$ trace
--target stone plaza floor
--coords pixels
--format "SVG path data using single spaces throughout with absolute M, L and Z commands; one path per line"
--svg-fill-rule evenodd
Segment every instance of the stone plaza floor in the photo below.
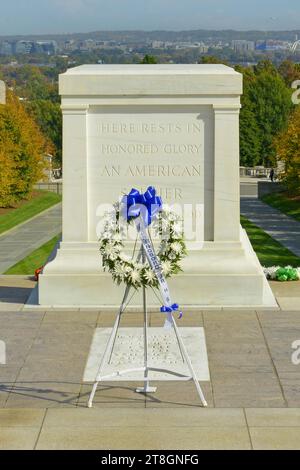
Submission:
M 257 449 L 283 448 L 300 449 L 300 365 L 294 365 L 291 358 L 293 352 L 292 343 L 300 338 L 300 283 L 271 283 L 281 309 L 264 311 L 229 309 L 185 312 L 179 326 L 203 326 L 205 331 L 211 382 L 201 382 L 209 406 L 205 409 L 201 408 L 192 382 L 157 382 L 157 392 L 146 396 L 135 393 L 135 382 L 107 382 L 97 390 L 93 410 L 85 407 L 92 386 L 82 381 L 88 355 L 95 328 L 112 326 L 115 315 L 111 312 L 93 310 L 31 310 L 23 310 L 24 303 L 35 283 L 30 279 L 17 276 L 0 276 L 0 339 L 6 343 L 7 365 L 0 365 L 0 448 L 7 449 Z M 124 316 L 121 326 L 142 326 L 142 314 L 128 312 Z M 149 313 L 149 326 L 160 326 L 164 322 L 160 313 Z

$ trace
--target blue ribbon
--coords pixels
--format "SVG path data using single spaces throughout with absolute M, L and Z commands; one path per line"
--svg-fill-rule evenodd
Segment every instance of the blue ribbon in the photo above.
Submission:
M 150 186 L 144 194 L 141 194 L 137 189 L 133 188 L 128 195 L 126 195 L 123 197 L 121 202 L 122 206 L 121 210 L 122 214 L 126 220 L 137 217 L 141 214 L 144 220 L 145 226 L 149 226 L 157 214 L 162 208 L 162 199 L 156 195 L 156 191 L 154 187 Z M 145 210 L 141 210 L 141 205 L 145 206 Z
M 176 303 L 173 304 L 173 305 L 169 307 L 170 306 L 162 306 L 160 310 L 162 314 L 163 313 L 168 313 L 177 312 L 179 309 L 179 305 Z M 184 313 L 180 311 L 179 318 L 180 319 L 182 318 L 183 314 Z
M 122 197 L 120 210 L 123 217 L 128 221 L 142 215 L 145 227 L 149 226 L 158 213 L 162 210 L 162 199 L 156 195 L 156 190 L 153 186 L 149 186 L 147 190 L 143 195 L 137 189 L 133 188 L 128 195 Z M 175 303 L 170 307 L 168 306 L 161 306 L 160 312 L 168 314 L 168 321 L 171 326 L 171 314 L 179 310 L 179 305 Z M 184 315 L 180 312 L 179 319 Z

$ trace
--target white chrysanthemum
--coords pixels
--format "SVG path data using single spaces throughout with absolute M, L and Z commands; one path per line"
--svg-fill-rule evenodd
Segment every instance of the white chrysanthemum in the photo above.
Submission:
M 125 262 L 129 262 L 131 261 L 131 257 L 124 253 L 120 253 L 120 255 L 119 255 L 121 260 Z
M 181 223 L 177 222 L 175 223 L 174 223 L 172 227 L 172 231 L 175 237 L 181 237 L 182 235 L 182 227 Z
M 182 245 L 178 242 L 173 242 L 170 246 L 172 251 L 176 253 L 176 254 L 180 254 L 182 251 Z
M 166 260 L 164 261 L 162 261 L 161 266 L 163 274 L 166 275 L 170 274 L 172 270 L 172 263 L 170 261 Z
M 141 279 L 141 275 L 140 271 L 136 269 L 132 269 L 128 274 L 130 279 L 131 280 L 133 284 L 137 284 Z
M 164 219 L 162 219 L 161 222 L 161 229 L 163 232 L 167 232 L 169 229 L 169 225 L 170 225 L 168 220 Z
M 122 279 L 123 279 L 127 276 L 128 272 L 128 267 L 123 265 L 124 264 L 116 264 L 114 268 L 114 275 Z
M 104 249 L 104 253 L 109 259 L 113 261 L 116 260 L 119 252 L 119 250 L 117 246 L 111 244 L 107 244 Z
M 156 280 L 156 275 L 154 273 L 151 268 L 149 268 L 144 271 L 144 276 L 147 282 L 151 283 Z
M 267 278 L 272 280 L 276 279 L 276 273 L 280 266 L 271 266 L 273 267 L 264 268 L 264 272 Z

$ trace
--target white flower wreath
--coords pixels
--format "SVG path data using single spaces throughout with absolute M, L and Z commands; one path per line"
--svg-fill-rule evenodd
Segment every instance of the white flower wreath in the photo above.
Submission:
M 104 230 L 100 238 L 100 251 L 104 269 L 110 272 L 114 281 L 118 284 L 123 282 L 130 286 L 137 288 L 142 286 L 155 288 L 158 287 L 158 282 L 156 277 L 148 262 L 142 263 L 127 255 L 124 251 L 124 235 L 122 227 L 120 223 L 120 206 L 116 203 L 114 211 L 106 214 L 104 220 Z M 163 274 L 167 278 L 182 271 L 179 262 L 186 256 L 187 252 L 182 230 L 182 222 L 179 216 L 167 207 L 163 207 L 151 224 L 151 228 L 156 236 L 160 237 L 160 243 L 157 254 Z M 132 224 L 134 220 L 130 220 L 126 224 Z

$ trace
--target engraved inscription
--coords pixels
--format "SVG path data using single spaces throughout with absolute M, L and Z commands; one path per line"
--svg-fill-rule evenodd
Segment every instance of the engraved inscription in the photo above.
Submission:
M 201 125 L 198 123 L 188 123 L 184 125 L 177 123 L 158 123 L 154 122 L 148 123 L 115 123 L 117 122 L 109 123 L 101 122 L 98 128 L 101 134 L 115 134 L 120 135 L 125 134 L 134 134 L 138 133 L 145 134 L 173 134 L 171 133 L 179 134 L 183 133 L 194 134 L 201 133 Z
M 149 177 L 158 177 L 162 176 L 167 177 L 185 177 L 200 176 L 201 172 L 200 165 L 194 166 L 185 166 L 177 165 L 173 166 L 167 165 L 168 166 L 160 165 L 136 165 L 125 167 L 124 168 L 119 165 L 106 165 L 100 169 L 100 175 L 110 177 L 130 176 Z
M 109 155 L 116 154 L 123 155 L 132 155 L 143 154 L 154 155 L 160 153 L 164 153 L 168 155 L 199 154 L 201 150 L 201 145 L 183 144 L 167 144 L 163 145 L 147 144 L 143 144 L 126 143 L 122 144 L 101 144 L 101 153 Z
M 89 122 L 89 131 L 90 177 L 95 183 L 95 190 L 91 191 L 91 195 L 100 191 L 104 201 L 110 201 L 114 193 L 116 198 L 122 193 L 128 191 L 133 187 L 143 191 L 150 185 L 154 185 L 164 201 L 171 203 L 177 201 L 181 203 L 198 203 L 203 200 L 203 184 L 204 144 L 205 122 L 197 111 L 182 110 L 177 113 L 166 108 L 165 113 L 160 109 L 157 114 L 149 108 L 149 112 L 137 113 L 135 108 L 132 113 L 128 112 L 105 113 L 91 114 Z

